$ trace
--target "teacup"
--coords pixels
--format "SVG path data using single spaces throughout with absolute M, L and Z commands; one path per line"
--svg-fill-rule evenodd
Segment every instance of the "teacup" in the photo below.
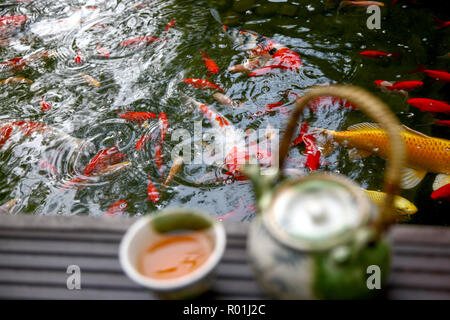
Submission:
M 140 285 L 149 289 L 160 298 L 165 299 L 185 299 L 192 298 L 201 294 L 210 288 L 214 277 L 214 272 L 224 252 L 226 244 L 226 237 L 224 227 L 220 222 L 216 222 L 213 218 L 206 214 L 192 209 L 175 208 L 173 209 L 167 209 L 152 215 L 144 216 L 137 221 L 128 229 L 121 242 L 119 252 L 119 257 L 121 265 L 127 276 Z M 212 244 L 212 249 L 209 255 L 203 263 L 195 270 L 182 276 L 170 279 L 156 279 L 143 274 L 139 267 L 139 262 L 145 250 L 159 239 L 163 235 L 169 235 L 180 232 L 185 232 L 200 231 L 205 233 L 208 239 Z

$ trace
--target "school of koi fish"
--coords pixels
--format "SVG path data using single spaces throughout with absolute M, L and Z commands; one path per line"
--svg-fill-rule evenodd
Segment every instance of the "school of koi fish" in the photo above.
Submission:
M 273 157 L 264 144 L 267 140 L 251 140 L 239 129 L 241 120 L 246 128 L 254 128 L 268 119 L 277 118 L 277 129 L 282 129 L 296 101 L 302 99 L 302 92 L 313 84 L 350 83 L 353 75 L 343 81 L 304 78 L 304 74 L 317 72 L 309 66 L 315 61 L 310 44 L 295 46 L 282 44 L 284 36 L 277 34 L 276 40 L 250 30 L 233 27 L 233 13 L 198 7 L 208 19 L 208 31 L 223 40 L 221 44 L 183 52 L 183 58 L 201 62 L 203 67 L 195 66 L 195 72 L 182 72 L 165 84 L 168 88 L 164 94 L 150 99 L 155 108 L 142 108 L 143 90 L 118 91 L 119 99 L 96 100 L 91 112 L 108 112 L 109 117 L 101 123 L 88 125 L 89 139 L 80 139 L 73 136 L 83 125 L 76 127 L 59 126 L 57 117 L 49 125 L 45 120 L 64 107 L 64 102 L 82 104 L 90 90 L 106 90 L 117 85 L 112 81 L 88 72 L 90 63 L 98 68 L 119 59 L 133 60 L 133 54 L 154 50 L 151 62 L 140 58 L 137 64 L 129 64 L 129 73 L 139 73 L 142 64 L 158 73 L 158 64 L 181 36 L 184 20 L 167 17 L 157 33 L 137 33 L 131 37 L 114 37 L 115 45 L 90 38 L 108 31 L 108 14 L 125 8 L 100 1 L 89 1 L 81 7 L 64 9 L 66 16 L 48 20 L 20 14 L 0 14 L 0 54 L 11 46 L 17 51 L 26 46 L 30 52 L 23 56 L 9 58 L 0 63 L 0 99 L 5 100 L 16 93 L 29 99 L 20 119 L 8 114 L 6 106 L 2 106 L 0 125 L 0 163 L 22 157 L 21 149 L 31 153 L 25 160 L 52 179 L 43 197 L 49 196 L 44 204 L 32 203 L 17 195 L 43 188 L 42 179 L 35 175 L 36 185 L 28 184 L 13 192 L 2 184 L 0 213 L 14 213 L 31 206 L 34 212 L 77 213 L 77 210 L 62 211 L 60 202 L 72 202 L 90 211 L 93 207 L 107 216 L 126 214 L 137 197 L 134 190 L 120 190 L 115 182 L 123 179 L 125 171 L 136 170 L 144 177 L 146 186 L 135 181 L 130 184 L 146 192 L 145 201 L 156 209 L 171 203 L 167 198 L 180 184 L 195 188 L 218 188 L 219 196 L 225 186 L 232 192 L 235 185 L 249 185 L 242 171 L 242 164 L 254 158 L 263 166 L 271 165 Z M 355 164 L 359 169 L 348 175 L 356 180 L 366 165 L 379 172 L 384 163 L 375 158 L 386 159 L 389 141 L 385 132 L 374 123 L 362 122 L 350 125 L 346 130 L 338 130 L 344 123 L 341 119 L 364 118 L 353 103 L 336 97 L 319 97 L 310 102 L 287 162 L 293 175 L 301 175 L 309 171 L 328 170 L 346 173 L 345 162 Z M 400 47 L 398 51 L 383 50 L 368 43 L 357 52 L 362 65 L 372 64 L 372 74 L 365 75 L 365 86 L 403 106 L 402 111 L 393 110 L 401 120 L 413 118 L 416 113 L 425 114 L 435 127 L 443 129 L 450 127 L 450 104 L 433 97 L 449 88 L 450 72 L 426 67 L 417 61 L 417 70 L 403 70 L 394 76 L 384 78 L 376 70 L 400 63 L 411 52 Z M 407 148 L 407 167 L 403 169 L 401 185 L 406 193 L 395 198 L 394 205 L 399 217 L 412 217 L 418 210 L 407 191 L 418 187 L 429 172 L 433 180 L 432 191 L 426 195 L 444 209 L 450 199 L 450 140 L 425 134 L 408 126 L 418 127 L 410 120 L 401 133 Z M 181 155 L 167 164 L 174 143 L 168 139 L 173 130 L 191 125 L 185 120 L 195 118 L 197 114 L 204 118 L 224 147 L 223 156 L 208 150 L 208 160 L 216 169 L 185 164 Z M 61 63 L 67 64 L 71 74 L 68 82 L 63 72 L 53 75 L 62 82 L 73 87 L 77 95 L 62 96 L 53 90 L 44 91 L 45 83 L 33 79 L 34 70 Z M 415 6 L 417 1 L 393 1 L 389 3 L 373 1 L 324 1 L 340 17 L 357 13 L 365 19 L 364 11 L 357 11 L 372 5 L 394 10 L 401 3 Z M 62 31 L 82 34 L 71 43 L 71 50 L 31 50 L 30 41 L 39 36 L 43 42 Z M 241 190 L 234 195 L 232 209 L 216 215 L 218 219 L 242 220 L 252 216 L 256 208 Z M 97 198 L 110 187 L 124 196 L 111 202 L 102 210 L 93 198 L 87 206 L 75 197 L 86 189 Z M 381 180 L 362 183 L 368 197 L 377 204 L 381 204 L 386 194 L 379 191 Z M 261 106 L 251 94 L 256 90 L 270 92 L 275 85 L 278 98 Z M 433 16 L 433 22 L 428 28 L 434 33 L 447 33 L 450 22 Z M 170 102 L 174 95 L 180 97 L 178 112 L 158 107 L 158 99 Z M 134 12 L 153 8 L 157 12 L 162 4 L 152 1 L 143 1 L 140 5 L 131 1 Z M 127 87 L 123 66 L 111 71 L 116 82 Z M 68 107 L 66 111 L 74 119 L 90 116 L 81 109 Z M 182 205 L 192 203 L 192 197 L 205 198 L 203 194 L 186 192 L 183 196 Z M 7 167 L 1 174 L 2 179 L 10 173 L 19 174 L 24 165 L 17 161 L 20 167 Z M 231 62 L 218 55 L 218 49 L 228 47 L 231 52 Z M 139 161 L 151 155 L 152 169 L 146 169 Z M 419 94 L 424 87 L 433 87 L 434 96 L 429 97 Z M 36 1 L 17 1 L 18 8 L 32 6 Z M 254 1 L 246 1 L 254 5 L 243 11 L 248 14 L 260 8 Z M 148 207 L 135 204 L 133 213 L 144 213 Z M 339 146 L 348 149 L 347 157 L 334 152 Z M 142 87 L 154 85 L 153 78 L 148 77 Z M 121 124 L 126 129 L 108 128 L 109 124 Z M 305 82 L 301 86 L 288 81 L 292 78 Z M 329 20 L 336 16 L 323 15 L 322 20 Z M 302 61 L 304 55 L 299 47 L 304 47 L 306 60 Z M 123 134 L 132 137 L 124 143 Z M 348 74 L 353 65 L 348 61 Z M 130 28 L 137 23 L 128 21 Z M 273 142 L 270 132 L 266 138 Z M 448 60 L 448 54 L 440 58 Z M 191 172 L 192 179 L 185 178 Z

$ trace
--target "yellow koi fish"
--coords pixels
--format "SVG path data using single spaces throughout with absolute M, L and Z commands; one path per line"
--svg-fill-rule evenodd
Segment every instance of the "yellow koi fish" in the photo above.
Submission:
M 20 76 L 16 76 L 14 77 L 10 77 L 6 79 L 0 81 L 0 84 L 16 84 L 20 83 L 33 84 L 33 81 L 27 78 Z
M 411 215 L 416 213 L 418 209 L 414 204 L 405 198 L 398 196 L 394 197 L 393 207 L 397 214 L 404 215 Z M 379 206 L 383 205 L 387 193 L 371 190 L 365 190 L 366 194 L 370 200 Z
M 164 183 L 163 182 L 163 187 L 165 187 L 172 181 L 175 176 L 180 170 L 183 162 L 183 158 L 182 157 L 178 157 L 173 163 L 168 175 Z
M 89 84 L 93 86 L 100 87 L 100 83 L 94 78 L 91 76 L 87 74 L 81 73 L 80 76 Z
M 407 162 L 408 168 L 404 168 L 402 173 L 401 188 L 408 189 L 415 187 L 423 179 L 427 172 L 438 173 L 436 179 L 440 181 L 448 180 L 444 177 L 450 175 L 450 140 L 438 138 L 430 137 L 402 125 L 401 135 L 405 143 L 407 154 Z M 363 158 L 373 154 L 377 155 L 386 159 L 389 151 L 388 138 L 387 133 L 376 124 L 370 123 L 361 123 L 349 127 L 346 131 L 339 132 L 325 129 L 314 129 L 327 134 L 336 142 L 340 145 L 350 148 L 355 148 L 349 152 L 351 158 Z M 330 145 L 325 143 L 326 147 L 324 151 L 325 155 L 330 149 Z
M 16 199 L 14 199 L 7 202 L 0 206 L 0 214 L 9 213 L 14 206 L 20 201 Z

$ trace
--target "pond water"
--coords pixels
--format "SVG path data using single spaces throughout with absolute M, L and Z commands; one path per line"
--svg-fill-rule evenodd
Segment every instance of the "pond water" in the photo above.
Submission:
M 171 141 L 171 134 L 177 129 L 186 129 L 193 134 L 195 121 L 203 121 L 204 130 L 212 127 L 199 111 L 187 106 L 183 94 L 214 107 L 240 129 L 272 127 L 283 131 L 287 118 L 284 112 L 275 112 L 249 120 L 249 116 L 271 103 L 282 101 L 288 109 L 293 107 L 293 95 L 286 96 L 286 89 L 301 95 L 310 86 L 340 83 L 357 85 L 369 90 L 387 103 L 403 124 L 431 136 L 446 138 L 450 137 L 448 128 L 432 124 L 437 117 L 409 106 L 404 95 L 380 91 L 374 84 L 373 80 L 424 80 L 424 85 L 410 93 L 410 97 L 426 97 L 444 101 L 449 101 L 448 84 L 431 80 L 421 73 L 407 74 L 420 63 L 433 70 L 448 70 L 449 59 L 444 57 L 449 51 L 450 28 L 436 28 L 433 16 L 448 20 L 438 2 L 433 6 L 424 1 L 402 1 L 381 8 L 381 29 L 368 30 L 366 8 L 345 7 L 338 10 L 338 1 L 260 1 L 250 0 L 194 1 L 186 0 L 80 1 L 10 0 L 0 2 L 0 15 L 26 15 L 26 24 L 0 33 L 0 61 L 21 57 L 32 57 L 26 66 L 14 69 L 4 66 L 0 70 L 0 80 L 20 76 L 29 79 L 34 83 L 0 84 L 0 121 L 27 120 L 42 122 L 59 130 L 51 139 L 38 134 L 5 144 L 0 153 L 0 204 L 12 199 L 20 200 L 11 213 L 75 215 L 103 215 L 114 201 L 125 200 L 128 204 L 126 211 L 130 215 L 146 213 L 170 206 L 186 206 L 200 208 L 218 217 L 234 210 L 227 218 L 231 220 L 251 220 L 254 197 L 248 181 L 223 182 L 224 170 L 205 164 L 185 164 L 165 190 L 161 188 L 171 165 L 171 151 L 178 141 Z M 281 71 L 262 77 L 252 77 L 227 71 L 229 67 L 243 62 L 247 53 L 235 49 L 211 14 L 209 8 L 217 9 L 224 24 L 264 35 L 300 54 L 303 66 L 299 71 Z M 370 190 L 381 190 L 385 161 L 375 156 L 360 160 L 350 160 L 344 147 L 325 157 L 319 171 L 331 171 L 343 173 Z M 77 188 L 60 188 L 68 181 L 82 174 L 85 165 L 100 149 L 117 146 L 132 164 L 114 176 Z M 415 223 L 449 225 L 448 202 L 431 200 L 430 195 L 435 174 L 429 174 L 416 188 L 403 191 L 402 195 L 415 203 L 419 210 L 409 221 Z M 154 152 L 160 136 L 148 140 L 139 152 L 134 146 L 144 132 L 157 132 L 158 118 L 149 120 L 149 126 L 140 126 L 118 117 L 117 113 L 126 111 L 167 113 L 170 129 L 163 143 L 164 175 L 154 162 Z M 350 125 L 369 120 L 362 112 L 330 106 L 304 115 L 311 126 L 344 131 Z M 196 89 L 182 82 L 186 78 L 205 78 L 207 73 L 200 54 L 203 49 L 218 65 L 221 73 L 208 79 L 224 88 L 226 95 L 243 104 L 237 108 L 223 107 L 212 98 L 212 91 Z M 358 54 L 365 49 L 401 53 L 399 58 L 371 59 Z M 288 165 L 304 170 L 304 148 L 293 147 Z M 139 46 L 119 46 L 125 40 L 144 36 L 158 37 L 162 40 Z M 147 201 L 147 183 L 149 175 L 162 198 L 157 202 Z M 60 139 L 61 131 L 94 145 L 90 148 L 74 148 L 77 142 Z M 51 110 L 41 111 L 43 99 L 51 106 Z M 99 82 L 99 87 L 89 79 L 82 75 L 88 75 Z M 177 22 L 165 32 L 166 25 L 171 21 Z

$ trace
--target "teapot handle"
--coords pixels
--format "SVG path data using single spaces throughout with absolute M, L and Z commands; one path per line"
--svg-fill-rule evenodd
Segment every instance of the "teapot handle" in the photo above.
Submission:
M 399 192 L 400 175 L 406 156 L 406 151 L 404 143 L 400 133 L 400 124 L 397 118 L 390 110 L 388 106 L 379 99 L 365 90 L 356 86 L 340 85 L 334 85 L 330 86 L 317 86 L 310 89 L 301 100 L 298 100 L 296 104 L 287 126 L 279 148 L 279 166 L 282 169 L 290 147 L 294 132 L 297 127 L 297 120 L 305 107 L 311 99 L 322 96 L 333 96 L 349 100 L 371 118 L 380 124 L 380 125 L 387 133 L 390 142 L 387 168 L 384 179 L 384 191 L 386 194 L 385 200 L 381 209 L 381 214 L 379 218 L 375 223 L 376 229 L 381 232 L 394 222 L 391 212 L 394 196 Z M 284 171 L 280 170 L 281 174 Z

